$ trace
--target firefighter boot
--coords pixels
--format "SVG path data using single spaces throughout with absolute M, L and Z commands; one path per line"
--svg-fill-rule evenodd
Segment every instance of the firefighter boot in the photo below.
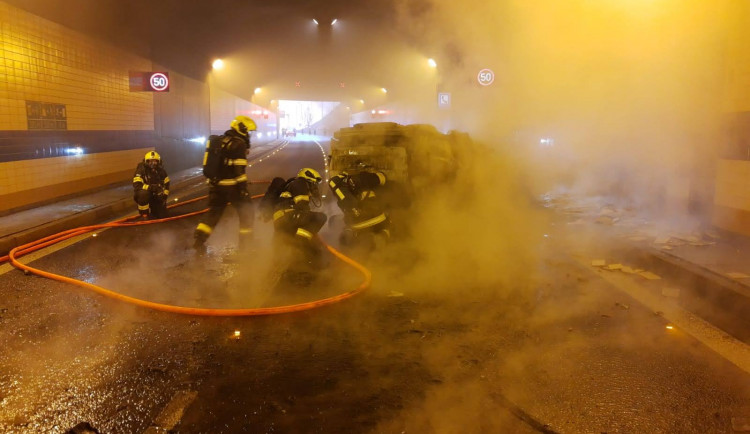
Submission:
M 208 237 L 207 235 L 201 232 L 196 231 L 195 235 L 195 239 L 193 244 L 193 248 L 198 256 L 204 256 L 207 250 L 205 244 L 206 240 Z

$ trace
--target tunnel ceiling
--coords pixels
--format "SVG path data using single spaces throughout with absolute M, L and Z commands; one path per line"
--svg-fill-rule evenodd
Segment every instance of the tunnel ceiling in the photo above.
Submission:
M 366 98 L 373 90 L 383 87 L 396 88 L 409 80 L 396 74 L 394 65 L 418 51 L 408 45 L 404 35 L 394 32 L 396 15 L 393 0 L 374 0 L 367 2 L 352 2 L 348 0 L 283 0 L 274 2 L 239 0 L 66 0 L 6 0 L 10 4 L 83 33 L 111 42 L 115 45 L 152 59 L 168 68 L 201 80 L 211 71 L 210 63 L 216 57 L 224 58 L 227 66 L 222 71 L 213 73 L 216 84 L 248 100 L 257 86 L 267 90 L 266 96 L 275 99 L 305 99 L 338 100 Z M 329 24 L 335 17 L 339 21 L 334 25 Z M 313 18 L 322 24 L 316 27 Z

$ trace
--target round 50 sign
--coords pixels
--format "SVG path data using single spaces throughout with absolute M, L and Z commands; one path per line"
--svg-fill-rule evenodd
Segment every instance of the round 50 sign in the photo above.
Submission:
M 156 72 L 151 75 L 149 82 L 151 87 L 154 91 L 161 92 L 167 90 L 169 87 L 169 80 L 167 75 L 160 72 Z
M 491 85 L 494 81 L 495 76 L 493 71 L 486 68 L 479 71 L 477 78 L 479 84 L 483 86 L 487 86 Z

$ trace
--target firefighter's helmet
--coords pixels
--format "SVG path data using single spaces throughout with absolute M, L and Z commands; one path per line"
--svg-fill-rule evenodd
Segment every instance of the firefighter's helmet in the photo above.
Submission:
M 159 154 L 155 151 L 148 151 L 144 157 L 144 162 L 148 162 L 150 160 L 155 160 L 160 163 L 161 163 L 161 158 Z
M 250 117 L 242 115 L 238 115 L 235 119 L 232 120 L 230 125 L 232 129 L 233 129 L 243 136 L 248 136 L 250 131 L 256 131 L 257 127 L 254 121 Z
M 299 171 L 297 176 L 302 178 L 309 182 L 314 184 L 318 184 L 322 182 L 322 178 L 319 173 L 315 170 L 311 168 L 304 168 Z

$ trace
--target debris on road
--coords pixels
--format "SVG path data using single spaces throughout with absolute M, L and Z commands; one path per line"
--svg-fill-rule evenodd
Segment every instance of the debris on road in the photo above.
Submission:
M 638 273 L 641 276 L 649 280 L 658 280 L 662 278 L 658 275 L 654 273 L 647 271 L 642 271 Z

